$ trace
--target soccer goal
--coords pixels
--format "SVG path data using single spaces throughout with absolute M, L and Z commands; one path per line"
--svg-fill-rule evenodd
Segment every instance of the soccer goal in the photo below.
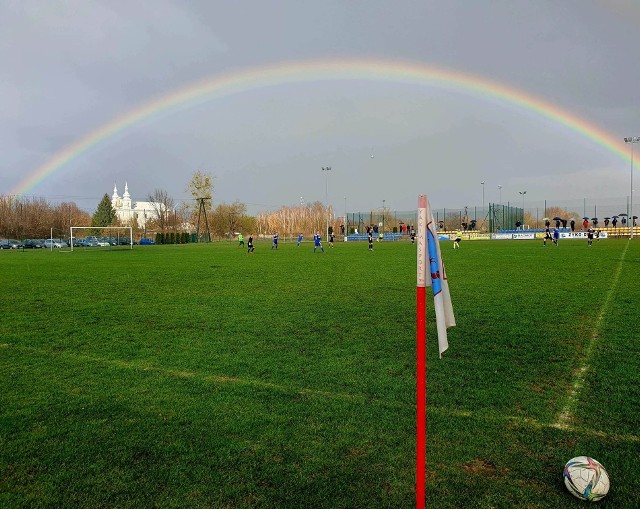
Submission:
M 126 249 L 133 249 L 133 235 L 131 226 L 110 226 L 106 227 L 84 226 L 70 226 L 70 241 L 71 251 L 78 248 L 91 248 L 102 247 Z

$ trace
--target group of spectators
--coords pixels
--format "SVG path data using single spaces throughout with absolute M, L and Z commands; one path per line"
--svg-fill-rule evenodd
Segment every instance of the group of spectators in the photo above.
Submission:
M 627 227 L 627 216 L 622 216 L 604 217 L 604 227 L 607 228 L 610 226 L 617 229 L 619 223 L 621 227 Z M 563 228 L 567 228 L 567 223 L 573 233 L 576 227 L 576 222 L 573 218 L 569 220 L 566 219 L 554 218 L 556 229 Z M 582 226 L 583 230 L 587 231 L 591 228 L 595 229 L 599 227 L 599 220 L 595 217 L 590 219 L 587 217 L 583 218 Z M 549 219 L 545 219 L 545 228 L 547 229 L 550 227 L 551 223 Z M 636 219 L 634 216 L 633 223 L 633 227 L 637 226 Z M 520 224 L 516 225 L 520 227 Z

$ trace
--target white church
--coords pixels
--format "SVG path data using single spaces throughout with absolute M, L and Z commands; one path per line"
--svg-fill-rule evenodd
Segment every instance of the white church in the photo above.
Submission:
M 128 188 L 128 184 L 126 181 L 124 191 L 122 198 L 118 194 L 117 187 L 114 183 L 114 188 L 111 202 L 117 217 L 121 223 L 126 225 L 130 224 L 133 225 L 133 221 L 137 222 L 138 227 L 145 228 L 147 220 L 157 218 L 157 213 L 156 211 L 157 205 L 150 202 L 139 201 L 135 203 L 135 207 L 132 207 L 132 202 Z

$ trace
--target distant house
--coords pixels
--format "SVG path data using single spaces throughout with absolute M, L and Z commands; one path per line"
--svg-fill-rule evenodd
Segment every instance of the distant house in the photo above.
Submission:
M 158 216 L 157 211 L 158 205 L 151 202 L 141 201 L 137 201 L 133 207 L 132 202 L 128 189 L 128 185 L 126 181 L 123 197 L 119 197 L 116 184 L 114 187 L 112 198 L 112 205 L 120 222 L 126 225 L 133 225 L 134 220 L 140 228 L 145 228 L 148 219 L 157 219 Z

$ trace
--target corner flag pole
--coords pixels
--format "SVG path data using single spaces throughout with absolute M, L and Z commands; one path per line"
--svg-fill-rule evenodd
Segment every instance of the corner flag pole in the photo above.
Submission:
M 426 236 L 427 236 L 426 195 L 420 195 L 418 207 L 417 256 L 417 282 L 416 315 L 416 509 L 424 509 L 425 505 L 426 442 L 426 296 L 427 261 L 428 257 Z

